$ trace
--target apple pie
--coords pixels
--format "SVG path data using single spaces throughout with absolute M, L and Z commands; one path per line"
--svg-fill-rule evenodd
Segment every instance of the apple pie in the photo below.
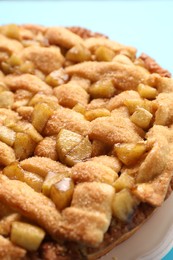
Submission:
M 105 254 L 134 233 L 149 217 L 156 208 L 162 205 L 173 189 L 173 80 L 169 72 L 161 67 L 146 54 L 136 55 L 136 49 L 116 42 L 103 35 L 78 27 L 47 27 L 35 25 L 11 25 L 0 26 L 0 217 L 0 259 L 49 260 L 96 259 Z

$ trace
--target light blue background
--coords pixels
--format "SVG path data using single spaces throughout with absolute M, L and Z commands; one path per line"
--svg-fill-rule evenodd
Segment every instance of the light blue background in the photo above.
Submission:
M 9 1 L 0 1 L 0 24 L 13 23 L 33 23 L 47 25 L 62 25 L 66 26 L 79 25 L 107 35 L 112 39 L 128 45 L 134 46 L 138 48 L 138 53 L 144 52 L 150 55 L 154 58 L 165 68 L 173 73 L 173 1 L 169 0 L 157 0 L 135 1 L 125 0 L 119 1 L 113 0 L 101 1 L 97 0 L 83 1 L 62 0 L 62 1 Z M 166 260 L 173 260 L 173 250 L 163 259 Z
M 173 74 L 173 50 L 173 1 L 164 0 L 160 1 L 155 0 L 137 1 L 124 0 L 120 1 L 109 0 L 101 1 L 97 0 L 93 1 L 74 1 L 70 0 L 54 1 L 6 1 L 0 1 L 0 22 L 1 24 L 13 22 L 14 23 L 36 23 L 50 25 L 79 25 L 90 28 L 94 31 L 98 31 L 103 32 L 108 35 L 113 39 L 121 42 L 122 43 L 132 45 L 138 48 L 139 53 L 144 52 L 155 58 L 163 67 L 169 69 Z

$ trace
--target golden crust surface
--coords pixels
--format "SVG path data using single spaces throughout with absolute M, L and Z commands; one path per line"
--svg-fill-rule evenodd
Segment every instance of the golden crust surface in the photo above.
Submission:
M 60 219 L 60 215 L 58 211 L 56 209 L 52 201 L 47 198 L 41 194 L 40 194 L 36 192 L 26 184 L 19 181 L 11 180 L 10 181 L 2 176 L 0 176 L 0 187 L 1 185 L 0 199 L 3 203 L 14 209 L 18 211 L 25 216 L 32 220 L 36 221 L 39 225 L 44 226 L 45 229 L 53 236 L 56 231 L 58 219 Z
M 18 247 L 13 244 L 7 239 L 2 236 L 0 236 L 0 256 L 2 260 L 8 260 L 6 259 L 10 260 L 14 259 L 19 260 L 24 258 L 26 253 L 26 251 L 25 250 Z
M 114 190 L 110 185 L 100 183 L 96 182 L 88 183 L 87 182 L 77 185 L 76 189 L 75 189 L 71 207 L 65 209 L 62 213 L 62 219 L 59 224 L 59 228 L 58 233 L 62 234 L 69 239 L 78 240 L 94 246 L 100 243 L 103 239 L 103 235 L 108 228 L 110 223 L 111 217 L 111 203 L 113 198 Z
M 70 48 L 75 45 L 78 44 L 82 44 L 84 43 L 82 39 L 82 38 L 75 34 L 71 32 L 67 29 L 62 27 L 51 27 L 53 28 L 49 28 L 46 32 L 46 37 L 49 41 L 51 44 L 58 45 L 68 48 Z
M 51 88 L 45 83 L 37 77 L 33 75 L 27 74 L 22 74 L 24 75 L 16 76 L 15 75 L 7 76 L 5 79 L 5 83 L 11 90 L 24 89 L 34 93 L 41 92 L 45 94 L 51 94 L 52 92 Z
M 89 61 L 81 64 L 77 64 L 72 66 L 67 67 L 66 71 L 71 75 L 73 74 L 77 74 L 77 75 L 91 80 L 92 81 L 96 81 L 100 79 L 102 75 L 113 75 L 113 76 L 115 80 L 115 85 L 118 89 L 125 90 L 132 89 L 136 89 L 137 85 L 142 82 L 147 78 L 148 73 L 145 74 L 140 68 L 135 66 L 135 65 L 131 66 L 114 61 L 107 63 L 109 62 L 93 62 Z

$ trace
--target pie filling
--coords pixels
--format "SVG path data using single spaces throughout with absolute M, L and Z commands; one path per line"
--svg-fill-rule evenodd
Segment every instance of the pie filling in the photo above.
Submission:
M 0 27 L 0 201 L 0 259 L 19 259 L 57 259 L 61 260 L 76 259 L 95 259 L 109 250 L 114 246 L 124 240 L 144 222 L 154 210 L 162 204 L 171 191 L 171 182 L 173 170 L 173 80 L 169 72 L 161 68 L 155 61 L 145 54 L 137 57 L 135 48 L 109 40 L 106 36 L 77 27 L 46 27 L 31 25 L 19 26 L 13 24 Z

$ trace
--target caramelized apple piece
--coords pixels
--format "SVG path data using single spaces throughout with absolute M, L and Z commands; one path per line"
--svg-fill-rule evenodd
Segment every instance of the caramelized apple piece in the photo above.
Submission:
M 109 149 L 109 147 L 104 143 L 98 140 L 93 140 L 92 145 L 92 157 L 98 156 L 106 154 Z
M 52 185 L 56 183 L 65 177 L 68 177 L 69 175 L 69 173 L 67 172 L 58 173 L 52 172 L 51 171 L 49 172 L 48 173 L 43 183 L 42 188 L 42 192 L 45 196 L 49 196 L 50 194 L 50 190 Z
M 144 101 L 140 99 L 126 99 L 124 102 L 125 105 L 128 109 L 130 114 L 133 114 L 135 111 L 137 107 L 143 107 L 144 105 Z
M 20 66 L 20 72 L 24 73 L 22 74 L 27 73 L 34 74 L 35 67 L 34 66 L 33 62 L 26 60 L 28 61 L 23 62 Z
M 37 143 L 38 142 L 40 142 L 43 138 L 31 124 L 26 131 L 28 135 L 32 138 L 33 141 Z
M 17 180 L 15 179 L 23 181 L 23 170 L 18 163 L 19 162 L 14 162 L 4 168 L 2 172 L 5 175 L 10 179 L 15 180 Z
M 4 142 L 5 143 L 10 146 L 13 146 L 15 139 L 16 133 L 12 130 L 5 126 L 1 125 L 0 128 L 0 141 Z
M 64 178 L 58 182 L 57 183 L 52 185 L 51 188 L 50 193 L 50 197 L 55 204 L 57 208 L 57 209 L 61 210 L 69 206 L 72 199 L 72 197 L 74 189 L 74 184 L 71 178 Z
M 67 153 L 65 161 L 68 166 L 72 166 L 78 162 L 84 161 L 85 160 L 91 157 L 92 150 L 92 146 L 90 141 L 89 141 L 88 137 L 84 137 L 81 142 L 77 145 L 71 150 Z
M 155 99 L 158 94 L 158 91 L 154 88 L 147 85 L 145 85 L 141 83 L 139 84 L 137 89 L 141 97 L 148 99 Z
M 157 107 L 155 103 L 146 99 L 145 100 L 139 99 L 127 99 L 124 101 L 125 107 L 126 105 L 128 109 L 130 114 L 133 114 L 136 110 L 138 108 L 143 108 L 153 114 L 154 114 L 155 110 L 156 112 Z
M 14 24 L 10 24 L 5 26 L 4 25 L 2 33 L 9 38 L 16 39 L 16 40 L 20 40 L 20 31 L 18 26 Z
M 9 63 L 10 65 L 16 67 L 14 66 L 18 66 L 22 64 L 22 61 L 20 57 L 14 53 L 9 57 L 8 61 L 8 65 Z
M 9 165 L 4 168 L 2 173 L 8 177 L 10 179 L 15 180 L 19 180 L 26 183 L 36 191 L 39 192 L 41 192 L 41 190 L 43 182 L 43 178 L 40 176 L 34 173 L 23 170 L 20 165 L 16 162 L 13 163 Z
M 13 149 L 5 143 L 4 143 L 0 141 L 0 163 L 1 167 L 3 165 L 7 166 L 5 165 L 8 165 L 16 160 L 15 154 Z
M 117 144 L 114 146 L 114 150 L 119 160 L 123 162 L 126 166 L 131 165 L 135 163 L 136 163 L 136 161 L 140 159 L 140 158 L 144 153 L 146 149 L 146 144 L 144 142 L 140 142 L 136 144 Z
M 122 173 L 119 178 L 115 181 L 114 185 L 115 189 L 117 192 L 126 188 L 132 189 L 131 188 L 133 187 L 134 183 L 134 178 L 131 176 L 125 173 Z
M 96 108 L 98 109 L 94 109 L 87 111 L 86 110 L 85 116 L 87 120 L 91 121 L 99 117 L 104 117 L 109 116 L 111 115 L 110 111 L 105 108 Z
M 135 124 L 143 129 L 145 129 L 149 128 L 151 120 L 153 116 L 150 112 L 143 108 L 138 107 L 137 109 L 136 107 L 136 111 L 132 114 L 130 118 L 133 123 L 135 123 Z
M 57 144 L 56 146 L 59 158 L 60 158 L 60 161 L 64 162 L 65 160 L 65 158 L 68 152 L 71 150 L 78 144 L 82 141 L 83 137 L 81 135 L 71 131 L 70 130 L 62 129 L 59 133 L 57 137 Z
M 10 238 L 13 243 L 18 245 L 29 251 L 37 251 L 41 243 L 45 236 L 45 231 L 42 229 L 38 227 L 27 223 L 19 222 L 16 221 L 12 223 L 11 236 Z
M 112 61 L 112 59 L 113 59 L 115 55 L 114 51 L 105 46 L 101 46 L 97 47 L 97 48 L 95 52 L 96 58 L 96 60 L 101 61 Z
M 117 193 L 115 193 L 112 206 L 113 214 L 113 216 L 117 218 L 122 221 L 127 222 L 129 218 L 130 218 L 133 213 L 135 208 L 138 204 L 139 203 L 137 199 L 132 195 L 128 189 L 124 189 Z
M 66 59 L 74 62 L 78 62 L 89 61 L 91 58 L 91 54 L 89 50 L 84 46 L 80 44 L 81 45 L 76 45 L 69 50 L 68 51 L 66 54 Z
M 25 121 L 18 121 L 17 123 L 15 122 L 10 122 L 7 126 L 12 129 L 16 132 L 27 133 L 32 139 L 32 140 L 36 142 L 36 143 L 41 141 L 43 138 L 37 131 L 33 126 L 33 125 Z
M 41 133 L 45 126 L 49 118 L 53 113 L 53 109 L 45 103 L 41 103 L 37 104 L 34 108 L 34 110 L 32 116 L 32 123 L 36 130 Z
M 84 115 L 86 111 L 85 107 L 81 104 L 79 103 L 77 103 L 73 108 L 73 110 Z
M 64 84 L 68 81 L 69 76 L 68 75 L 65 71 L 65 70 L 61 68 L 58 70 L 52 71 L 46 78 L 45 80 L 47 84 L 51 85 L 50 86 L 54 87 Z
M 50 95 L 48 96 L 45 94 L 41 93 L 37 93 L 37 95 L 36 93 L 30 101 L 28 105 L 30 106 L 34 106 L 33 107 L 39 103 L 45 103 L 49 105 L 53 110 L 55 110 L 59 107 L 58 103 L 58 99 L 54 96 Z
M 143 108 L 150 112 L 150 113 L 154 115 L 154 114 L 158 108 L 156 102 L 151 101 L 146 99 L 144 99 L 144 107 Z
M 24 176 L 23 177 L 23 182 L 27 183 L 30 187 L 32 187 L 35 191 L 40 192 L 41 192 L 42 188 L 43 180 L 43 178 L 37 174 L 31 172 L 25 171 L 23 171 Z
M 35 147 L 35 143 L 27 133 L 16 133 L 16 137 L 14 143 L 14 151 L 17 159 L 22 160 L 26 158 L 27 158 L 33 154 Z
M 112 79 L 102 79 L 94 83 L 89 87 L 88 91 L 92 98 L 109 98 L 113 96 L 114 96 L 114 95 L 116 91 L 116 90 L 113 83 Z

